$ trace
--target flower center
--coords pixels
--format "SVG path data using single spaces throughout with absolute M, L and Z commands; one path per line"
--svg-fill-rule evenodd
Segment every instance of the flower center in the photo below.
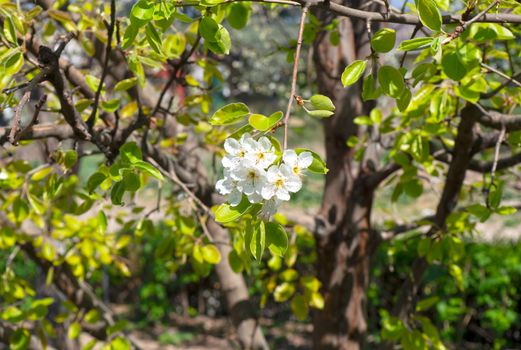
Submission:
M 299 175 L 300 173 L 300 168 L 298 166 L 294 166 L 296 167 L 292 167 L 294 168 L 292 169 L 294 173 Z
M 253 181 L 257 178 L 257 174 L 256 172 L 252 170 L 253 171 L 249 171 L 248 174 L 248 178 L 252 180 Z
M 240 158 L 244 158 L 246 154 L 246 153 L 244 150 L 240 150 L 238 154 L 239 159 Z
M 280 178 L 275 181 L 275 185 L 277 188 L 281 188 L 284 187 L 284 180 L 281 178 Z

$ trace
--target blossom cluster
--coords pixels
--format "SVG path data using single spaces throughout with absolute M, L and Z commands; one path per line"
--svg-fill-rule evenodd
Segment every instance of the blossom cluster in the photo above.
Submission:
M 264 136 L 256 140 L 249 134 L 245 134 L 238 140 L 231 138 L 225 139 L 224 146 L 226 153 L 221 162 L 224 168 L 224 178 L 219 180 L 216 184 L 217 191 L 223 195 L 227 195 L 229 204 L 236 207 L 241 201 L 244 194 L 251 203 L 260 203 L 264 204 L 260 215 L 269 219 L 275 213 L 282 202 L 290 200 L 290 193 L 298 192 L 302 186 L 302 177 L 304 172 L 311 164 L 313 160 L 311 152 L 303 152 L 298 154 L 292 149 L 285 150 L 280 161 L 270 140 Z

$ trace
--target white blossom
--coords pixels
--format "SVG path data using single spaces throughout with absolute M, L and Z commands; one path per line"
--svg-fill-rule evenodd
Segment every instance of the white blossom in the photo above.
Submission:
M 290 192 L 296 192 L 300 190 L 302 186 L 302 183 L 300 178 L 294 174 L 289 166 L 285 164 L 281 164 L 280 166 L 272 165 L 267 172 L 267 184 L 262 189 L 262 195 L 264 199 L 268 200 L 274 197 L 282 201 L 288 201 L 290 198 Z
M 235 138 L 229 138 L 225 140 L 224 144 L 224 148 L 227 153 L 222 159 L 222 163 L 225 168 L 233 168 L 237 166 L 246 159 L 248 155 L 252 153 L 256 145 L 256 141 L 252 138 L 250 134 L 246 133 L 241 138 L 238 142 Z
M 263 219 L 267 221 L 271 220 L 273 216 L 277 211 L 279 207 L 282 202 L 275 197 L 272 197 L 272 198 L 266 201 L 265 202 L 260 212 L 259 211 L 259 216 Z
M 224 143 L 225 155 L 222 160 L 225 176 L 216 183 L 216 189 L 221 195 L 226 195 L 229 204 L 236 207 L 240 202 L 245 194 L 250 203 L 261 203 L 262 207 L 258 216 L 264 220 L 270 220 L 277 211 L 282 202 L 290 200 L 290 194 L 299 191 L 302 186 L 302 177 L 305 170 L 311 165 L 313 158 L 311 152 L 303 152 L 297 155 L 294 150 L 285 150 L 280 161 L 269 138 L 263 136 L 256 140 L 250 135 L 246 133 L 238 140 L 229 137 Z
M 255 193 L 260 193 L 262 189 L 266 182 L 266 172 L 262 169 L 258 167 L 251 165 L 245 164 L 245 165 L 237 169 L 230 174 L 232 178 L 238 181 L 238 186 L 242 191 L 245 194 L 249 196 Z
M 238 186 L 238 181 L 233 179 L 230 175 L 229 171 L 225 169 L 225 177 L 217 181 L 216 185 L 216 189 L 220 194 L 224 195 L 228 195 L 228 202 L 233 206 L 238 205 L 241 201 L 242 197 L 242 193 Z
M 269 167 L 275 161 L 277 157 L 273 151 L 273 147 L 270 141 L 267 137 L 261 137 L 254 146 L 252 151 L 247 155 L 247 159 L 260 168 L 265 169 Z
M 285 164 L 287 164 L 295 175 L 301 176 L 303 175 L 303 171 L 309 167 L 313 161 L 312 153 L 308 152 L 303 152 L 297 155 L 296 151 L 289 149 L 291 150 L 285 150 L 283 156 L 283 160 Z

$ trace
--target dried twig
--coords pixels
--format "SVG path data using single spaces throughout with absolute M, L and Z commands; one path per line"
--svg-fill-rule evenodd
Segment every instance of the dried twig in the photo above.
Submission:
M 296 87 L 298 71 L 299 59 L 303 38 L 303 35 L 306 17 L 309 9 L 310 3 L 306 2 L 302 9 L 302 12 L 300 22 L 294 61 L 293 68 L 291 87 L 291 89 L 285 116 L 284 119 L 284 133 L 283 148 L 286 149 L 287 148 L 288 128 L 289 116 L 290 118 L 292 104 L 294 99 L 296 95 Z

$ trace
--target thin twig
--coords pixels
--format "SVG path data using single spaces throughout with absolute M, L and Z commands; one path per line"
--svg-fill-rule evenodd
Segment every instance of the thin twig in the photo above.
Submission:
M 291 89 L 286 112 L 284 119 L 284 135 L 283 148 L 286 149 L 287 148 L 288 128 L 289 116 L 290 118 L 292 104 L 296 94 L 296 87 L 298 71 L 299 59 L 303 38 L 304 29 L 306 16 L 309 8 L 309 2 L 306 2 L 302 9 L 299 29 L 295 54 L 292 77 Z
M 175 171 L 166 171 L 152 158 L 147 156 L 147 161 L 154 165 L 165 177 L 171 181 L 176 184 L 196 203 L 204 212 L 214 218 L 214 215 L 210 208 L 203 203 L 188 187 L 185 183 L 180 180 Z
M 16 145 L 17 143 L 17 135 L 19 134 L 21 122 L 21 113 L 24 107 L 27 103 L 31 95 L 31 91 L 26 91 L 20 100 L 18 105 L 15 110 L 15 114 L 13 120 L 11 129 L 8 138 L 8 140 L 11 144 Z
M 508 82 L 511 82 L 519 87 L 521 87 L 521 82 L 518 82 L 520 81 L 514 79 L 514 77 L 511 77 L 504 73 L 484 63 L 481 63 L 481 66 L 489 71 L 494 73 L 508 80 Z
M 455 30 L 450 34 L 448 36 L 444 41 L 443 39 L 442 45 L 445 45 L 459 37 L 470 25 L 478 20 L 491 10 L 494 6 L 499 4 L 500 0 L 496 0 L 489 4 L 485 9 L 469 20 L 462 23 L 461 25 L 457 26 Z
M 45 103 L 47 99 L 47 95 L 43 95 L 40 99 L 35 106 L 35 111 L 34 109 L 33 115 L 29 123 L 19 132 L 15 138 L 15 143 L 17 143 L 27 130 L 28 131 L 33 125 L 37 124 L 38 120 L 39 113 L 41 112 L 42 108 Z
M 95 95 L 93 108 L 91 114 L 88 119 L 86 123 L 90 130 L 94 126 L 96 114 L 98 109 L 99 102 L 104 82 L 108 73 L 108 64 L 110 60 L 110 56 L 112 47 L 112 39 L 115 28 L 116 20 L 116 7 L 115 0 L 111 0 L 111 4 L 110 23 L 107 29 L 108 33 L 107 43 L 105 53 L 105 60 L 103 66 L 102 73 L 98 87 Z

